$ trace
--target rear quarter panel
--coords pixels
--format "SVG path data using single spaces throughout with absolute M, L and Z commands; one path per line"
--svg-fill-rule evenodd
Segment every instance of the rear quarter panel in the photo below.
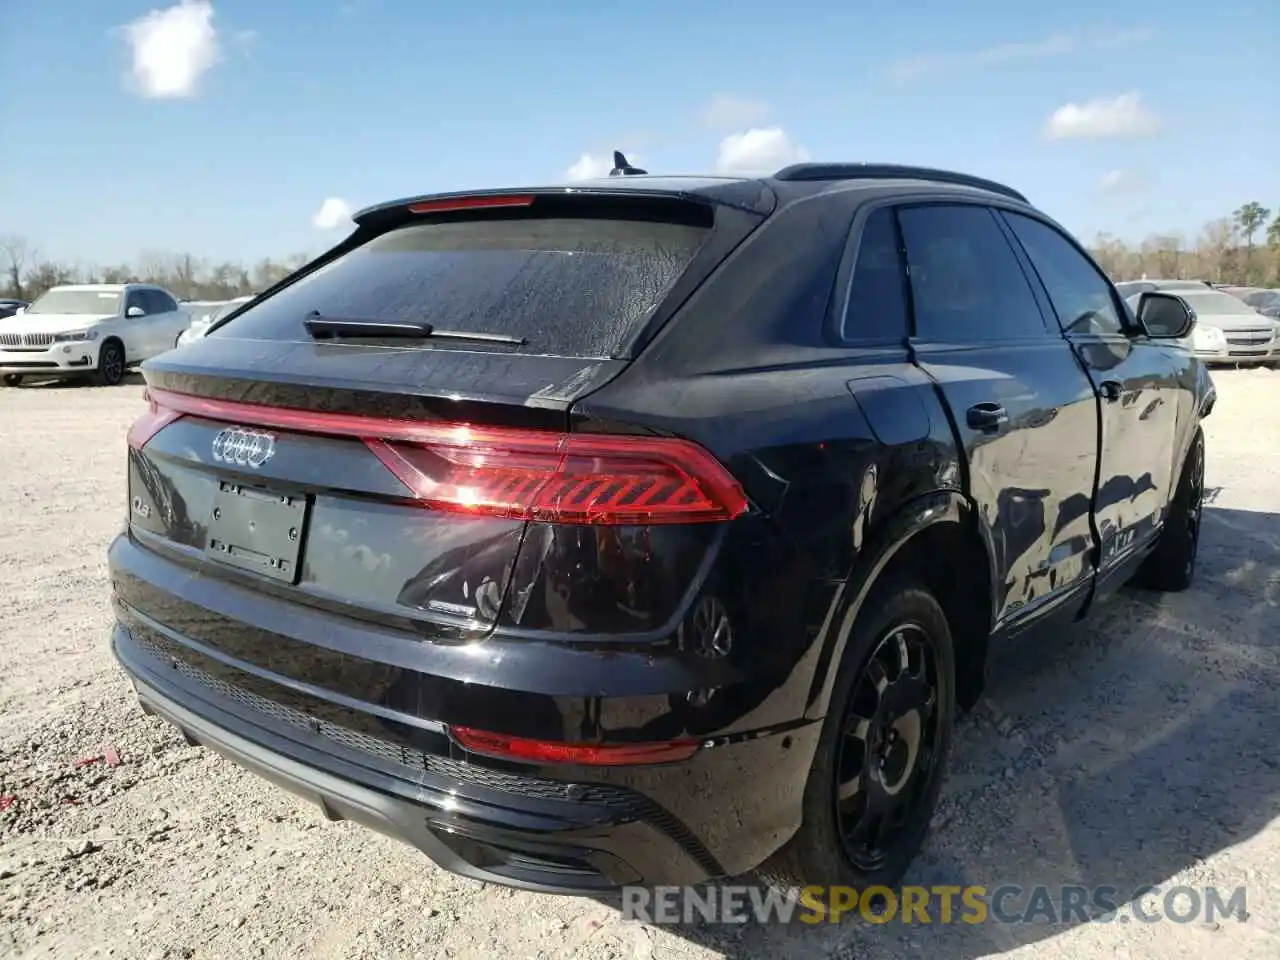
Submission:
M 705 580 L 684 610 L 713 597 L 727 608 L 734 627 L 734 644 L 727 658 L 743 681 L 713 696 L 705 706 L 720 718 L 705 726 L 747 729 L 791 721 L 803 714 L 836 639 L 844 586 L 870 537 L 905 506 L 938 490 L 960 491 L 962 472 L 950 423 L 931 383 L 912 363 L 903 343 L 835 345 L 829 335 L 828 318 L 855 202 L 796 203 L 751 237 L 624 374 L 572 407 L 575 429 L 645 431 L 683 436 L 703 444 L 732 469 L 755 506 L 751 514 L 732 523 Z

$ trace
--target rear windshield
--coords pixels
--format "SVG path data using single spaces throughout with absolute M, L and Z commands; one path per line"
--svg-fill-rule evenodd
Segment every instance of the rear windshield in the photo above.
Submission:
M 395 229 L 346 254 L 219 327 L 213 335 L 252 339 L 309 340 L 303 320 L 312 310 L 330 318 L 427 322 L 438 330 L 501 334 L 526 339 L 526 350 L 541 354 L 601 358 L 622 353 L 695 256 L 709 231 L 704 227 L 662 222 L 556 218 L 473 221 L 422 224 Z

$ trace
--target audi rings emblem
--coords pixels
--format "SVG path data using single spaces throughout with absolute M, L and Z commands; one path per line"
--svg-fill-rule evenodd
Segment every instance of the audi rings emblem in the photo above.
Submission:
M 275 451 L 275 436 L 268 433 L 237 427 L 220 430 L 212 442 L 212 455 L 215 461 L 236 466 L 247 466 L 255 469 L 259 468 L 272 458 Z

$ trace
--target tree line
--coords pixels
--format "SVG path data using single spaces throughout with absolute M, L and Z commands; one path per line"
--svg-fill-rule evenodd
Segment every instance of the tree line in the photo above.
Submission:
M 1178 233 L 1153 233 L 1135 246 L 1111 234 L 1098 233 L 1088 249 L 1114 281 L 1142 278 L 1197 279 L 1247 286 L 1280 286 L 1280 215 L 1252 200 L 1229 215 L 1206 223 L 1192 240 Z M 265 258 L 251 265 L 234 262 L 213 262 L 184 253 L 145 252 L 133 264 L 93 265 L 70 263 L 47 258 L 23 236 L 11 235 L 0 237 L 0 296 L 30 300 L 58 284 L 146 282 L 162 285 L 184 300 L 223 300 L 265 289 L 308 261 L 309 255 L 301 253 L 279 259 Z
M 1177 233 L 1153 233 L 1135 247 L 1110 234 L 1098 233 L 1090 246 L 1090 252 L 1114 280 L 1139 279 L 1143 276 L 1162 279 L 1196 279 L 1243 286 L 1280 287 L 1280 211 L 1272 219 L 1272 211 L 1254 200 L 1236 209 L 1231 215 L 1210 221 L 1191 239 Z
M 134 262 L 105 265 L 67 262 L 45 257 L 36 245 L 19 235 L 0 236 L 0 296 L 31 301 L 52 286 L 73 283 L 152 283 L 165 287 L 181 299 L 218 301 L 252 293 L 272 285 L 307 262 L 312 256 L 301 252 L 281 259 L 265 258 L 252 264 L 233 262 L 214 262 L 188 254 L 153 251 L 144 252 Z

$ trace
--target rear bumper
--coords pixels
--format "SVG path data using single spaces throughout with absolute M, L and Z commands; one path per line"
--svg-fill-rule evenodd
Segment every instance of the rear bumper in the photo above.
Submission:
M 261 777 L 317 804 L 329 818 L 352 820 L 415 847 L 444 869 L 487 882 L 550 893 L 605 896 L 625 885 L 692 884 L 753 869 L 775 851 L 798 827 L 805 779 L 821 724 L 810 723 L 780 732 L 745 736 L 703 751 L 685 763 L 630 768 L 552 768 L 481 762 L 455 747 L 429 747 L 431 722 L 424 718 L 418 735 L 383 739 L 388 723 L 326 708 L 319 700 L 283 691 L 277 701 L 228 681 L 238 674 L 200 656 L 201 645 L 116 599 L 118 623 L 112 635 L 112 651 L 134 685 L 143 708 L 177 726 L 190 741 L 208 746 Z
M 725 870 L 682 825 L 641 796 L 613 790 L 604 804 L 568 800 L 573 784 L 560 784 L 563 801 L 524 802 L 511 795 L 504 804 L 481 798 L 464 783 L 411 783 L 349 762 L 329 752 L 248 723 L 222 706 L 165 689 L 164 680 L 140 661 L 144 658 L 124 628 L 115 628 L 111 648 L 132 681 L 144 711 L 174 724 L 190 742 L 206 746 L 268 781 L 314 803 L 331 820 L 350 820 L 414 847 L 444 869 L 479 880 L 539 892 L 584 895 L 606 894 L 626 884 L 698 883 Z M 589 792 L 601 800 L 599 789 Z

